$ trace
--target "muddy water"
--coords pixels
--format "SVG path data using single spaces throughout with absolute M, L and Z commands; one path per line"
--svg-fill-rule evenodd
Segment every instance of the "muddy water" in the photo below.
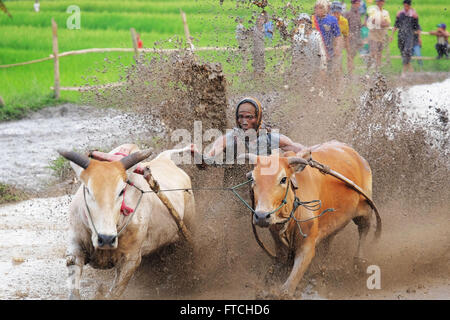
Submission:
M 390 144 L 394 155 L 403 153 L 404 157 L 397 157 L 398 168 L 389 172 L 387 163 L 393 168 L 391 154 L 382 149 L 389 141 L 372 134 L 371 148 L 367 148 L 359 139 L 353 140 L 374 168 L 375 199 L 382 215 L 384 229 L 381 242 L 372 249 L 368 259 L 381 268 L 381 290 L 369 290 L 366 286 L 367 274 L 360 276 L 353 269 L 352 260 L 357 238 L 356 226 L 351 223 L 336 237 L 329 257 L 323 257 L 318 253 L 296 293 L 297 299 L 450 299 L 450 278 L 448 272 L 450 253 L 448 198 L 444 189 L 438 194 L 434 189 L 439 178 L 441 189 L 448 185 L 448 174 L 442 176 L 439 169 L 428 171 L 425 177 L 410 172 L 426 170 L 422 167 L 411 167 L 417 150 L 431 153 L 426 160 L 427 166 L 438 164 L 435 154 L 423 146 L 422 136 L 398 136 L 398 142 Z M 286 277 L 286 270 L 273 268 L 271 262 L 258 247 L 251 233 L 248 214 L 227 192 L 212 194 L 199 191 L 196 195 L 201 221 L 196 231 L 196 240 L 200 253 L 195 264 L 184 259 L 182 244 L 169 247 L 145 259 L 130 283 L 124 297 L 134 299 L 255 299 L 270 285 L 279 285 Z M 164 131 L 160 121 L 144 119 L 140 113 L 66 105 L 45 109 L 24 120 L 0 124 L 0 145 L 5 152 L 1 155 L 0 181 L 39 192 L 46 189 L 54 179 L 46 166 L 55 156 L 58 147 L 84 150 L 97 147 L 106 148 L 125 142 L 146 140 Z M 72 197 L 60 189 L 60 197 L 40 198 L 0 206 L 0 299 L 66 299 L 66 273 L 64 256 L 67 230 L 67 208 Z M 310 145 L 338 137 L 347 142 L 352 141 L 338 124 L 342 123 L 341 110 L 350 102 L 338 97 L 317 97 L 314 93 L 304 99 L 297 109 L 289 109 L 296 97 L 282 92 L 262 92 L 254 91 L 255 95 L 262 100 L 269 119 L 275 122 L 294 140 Z M 94 299 L 99 284 L 109 285 L 114 277 L 113 270 L 99 271 L 86 266 L 81 283 L 81 293 L 84 298 Z M 419 92 L 422 99 L 428 92 L 436 103 L 431 109 L 420 101 L 411 107 L 436 114 L 433 108 L 441 105 L 433 90 L 449 84 L 447 80 L 436 84 L 406 89 L 410 96 L 402 99 L 405 105 L 413 101 L 412 95 Z M 222 180 L 220 169 L 209 169 L 202 172 L 194 172 L 197 185 L 216 186 Z M 425 203 L 409 202 L 411 194 Z M 227 96 L 231 104 L 237 101 L 239 96 Z M 283 113 L 290 116 L 291 121 L 282 121 Z M 382 117 L 372 112 L 373 119 L 382 121 Z M 289 107 L 280 112 L 280 104 Z M 401 176 L 406 174 L 413 177 L 409 180 Z M 417 183 L 416 189 L 407 187 Z M 415 148 L 409 150 L 411 142 Z M 430 182 L 424 184 L 422 178 Z
M 52 172 L 49 168 L 51 161 L 58 157 L 57 149 L 72 149 L 82 151 L 99 148 L 105 148 L 138 139 L 146 140 L 162 133 L 164 129 L 159 120 L 154 120 L 149 116 L 126 113 L 112 109 L 99 109 L 87 106 L 81 106 L 67 104 L 52 108 L 47 108 L 33 114 L 24 120 L 0 123 L 0 143 L 2 150 L 7 150 L 2 156 L 0 170 L 1 182 L 14 185 L 22 189 L 33 191 L 45 188 L 55 180 L 51 177 Z

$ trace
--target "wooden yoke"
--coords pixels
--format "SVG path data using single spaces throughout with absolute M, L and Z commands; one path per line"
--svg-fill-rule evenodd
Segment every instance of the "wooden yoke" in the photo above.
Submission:
M 158 197 L 167 208 L 173 218 L 177 224 L 177 225 L 183 236 L 188 243 L 193 244 L 192 237 L 189 231 L 183 221 L 174 207 L 170 201 L 164 193 L 160 191 L 160 187 L 157 181 L 152 176 L 150 168 L 146 166 L 143 171 L 143 175 L 152 190 Z

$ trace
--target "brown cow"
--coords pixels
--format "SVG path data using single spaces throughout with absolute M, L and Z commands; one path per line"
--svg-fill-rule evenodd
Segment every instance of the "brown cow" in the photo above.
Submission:
M 315 254 L 316 247 L 322 240 L 326 240 L 325 245 L 329 247 L 330 240 L 352 220 L 358 226 L 359 236 L 359 242 L 355 258 L 362 259 L 364 244 L 370 227 L 371 209 L 365 198 L 355 191 L 351 189 L 343 182 L 306 165 L 306 160 L 290 152 L 291 156 L 281 156 L 277 154 L 269 156 L 254 156 L 255 166 L 251 173 L 254 198 L 254 206 L 253 223 L 261 227 L 268 227 L 275 241 L 277 258 L 281 257 L 285 243 L 289 246 L 294 256 L 294 264 L 291 272 L 287 280 L 282 287 L 282 294 L 292 295 L 303 276 Z M 348 145 L 335 141 L 331 141 L 311 148 L 313 159 L 327 166 L 356 183 L 370 198 L 372 194 L 372 174 L 368 163 L 353 149 Z M 295 196 L 302 202 L 321 200 L 321 209 L 314 211 L 301 205 L 293 211 Z M 381 231 L 381 221 L 377 213 L 377 238 Z M 332 208 L 336 211 L 325 213 L 319 217 L 315 218 L 328 208 Z M 299 221 L 314 218 L 305 222 Z

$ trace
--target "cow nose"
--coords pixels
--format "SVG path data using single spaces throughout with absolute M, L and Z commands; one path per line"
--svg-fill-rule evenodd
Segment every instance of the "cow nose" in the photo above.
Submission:
M 254 217 L 254 224 L 255 224 L 261 227 L 268 227 L 269 225 L 267 219 L 270 215 L 269 213 L 265 212 L 256 211 L 254 214 L 253 219 Z
M 116 235 L 107 235 L 99 234 L 98 237 L 98 247 L 101 248 L 113 248 L 116 241 Z

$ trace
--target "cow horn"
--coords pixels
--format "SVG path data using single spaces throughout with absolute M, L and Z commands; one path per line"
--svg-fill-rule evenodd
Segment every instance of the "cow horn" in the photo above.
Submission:
M 249 160 L 250 163 L 256 163 L 257 161 L 257 155 L 250 153 L 244 153 L 246 154 L 242 154 L 237 157 L 237 160 L 243 160 L 241 159 Z
M 288 160 L 288 162 L 290 166 L 295 165 L 301 164 L 306 165 L 308 165 L 308 163 L 305 159 L 297 157 L 289 157 Z
M 68 160 L 73 162 L 84 169 L 88 167 L 90 163 L 90 159 L 86 156 L 78 153 L 74 151 L 58 150 L 56 151 L 62 156 Z
M 148 149 L 142 151 L 136 152 L 121 159 L 120 161 L 126 170 L 127 170 L 138 163 L 142 161 L 150 156 L 153 150 L 154 149 Z

